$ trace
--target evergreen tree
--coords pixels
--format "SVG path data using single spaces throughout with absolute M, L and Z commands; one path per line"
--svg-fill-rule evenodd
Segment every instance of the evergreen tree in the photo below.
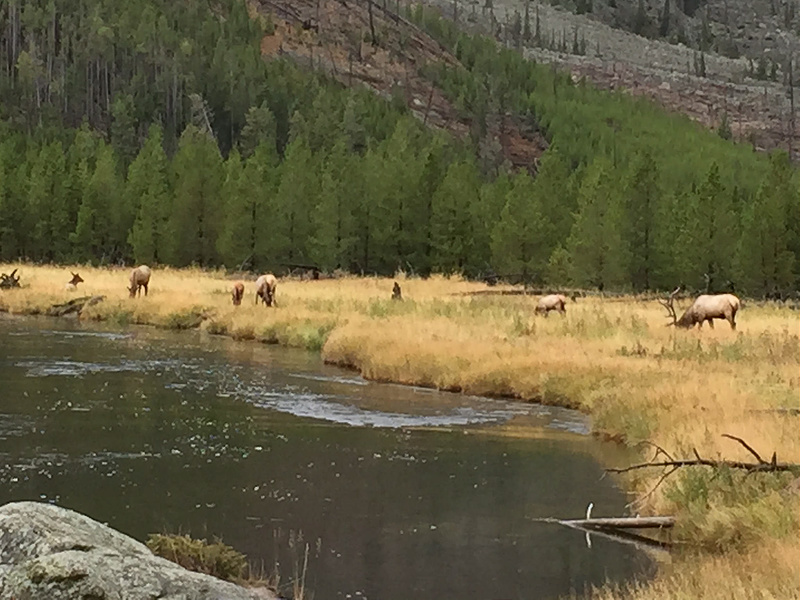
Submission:
M 676 242 L 681 253 L 681 263 L 685 265 L 685 283 L 693 287 L 704 288 L 707 277 L 711 290 L 722 289 L 726 281 L 733 279 L 733 261 L 737 238 L 737 216 L 734 210 L 731 193 L 722 186 L 718 164 L 714 163 L 709 170 L 705 181 L 688 198 L 686 226 L 678 234 Z
M 660 198 L 659 175 L 657 166 L 650 153 L 646 152 L 635 161 L 628 179 L 625 192 L 628 223 L 627 232 L 631 258 L 630 267 L 631 282 L 635 291 L 650 290 L 655 279 L 658 275 L 659 263 L 658 249 L 655 240 L 656 235 L 655 230 L 659 223 L 658 215 Z
M 98 149 L 95 168 L 86 186 L 78 214 L 75 230 L 70 236 L 77 260 L 97 262 L 103 264 L 114 261 L 119 257 L 120 241 L 115 234 L 115 212 L 118 207 L 116 203 L 120 193 L 120 183 L 117 176 L 117 169 L 112 148 L 102 142 Z
M 171 200 L 168 178 L 168 161 L 162 145 L 163 141 L 161 128 L 156 125 L 151 125 L 146 142 L 129 168 L 126 189 L 127 203 L 128 207 L 135 207 L 135 219 L 130 229 L 127 241 L 131 248 L 133 257 L 137 264 L 156 264 L 166 262 L 168 257 L 164 250 L 167 245 L 167 222 Z
M 222 180 L 222 160 L 215 142 L 210 136 L 193 125 L 188 125 L 181 137 L 178 150 L 172 164 L 174 187 L 174 195 L 168 227 L 168 235 L 164 241 L 166 254 L 170 263 L 180 267 L 195 263 L 204 266 L 216 264 L 216 240 L 222 214 L 219 193 Z
M 355 212 L 361 200 L 359 191 L 358 158 L 348 152 L 348 142 L 344 137 L 340 137 L 326 158 L 321 180 L 319 199 L 311 215 L 313 232 L 309 241 L 309 250 L 312 261 L 320 267 L 329 270 L 343 267 L 348 268 L 357 261 L 356 252 L 357 239 L 356 234 Z
M 621 288 L 629 282 L 628 271 L 630 260 L 630 252 L 625 236 L 625 215 L 620 196 L 612 179 L 613 167 L 604 159 L 600 158 L 595 160 L 589 167 L 579 190 L 578 199 L 578 210 L 570 237 L 567 243 L 573 269 L 572 277 L 576 284 L 602 288 Z
M 525 281 L 543 281 L 548 258 L 551 250 L 543 240 L 546 223 L 543 213 L 540 199 L 536 193 L 534 184 L 527 173 L 521 173 L 514 178 L 513 186 L 506 198 L 506 203 L 492 234 L 492 246 L 493 266 L 497 272 L 506 275 L 521 275 Z
M 311 220 L 312 202 L 318 195 L 319 185 L 317 160 L 312 153 L 305 136 L 297 135 L 286 148 L 285 158 L 280 171 L 280 183 L 276 192 L 273 217 L 269 229 L 270 243 L 273 257 L 283 263 L 290 264 L 305 264 L 309 262 L 308 249 L 309 237 L 311 233 Z
M 738 280 L 741 287 L 749 293 L 763 296 L 774 291 L 786 291 L 792 288 L 796 279 L 793 269 L 797 257 L 790 249 L 791 233 L 786 219 L 787 207 L 796 202 L 795 192 L 791 183 L 791 170 L 786 153 L 777 153 L 771 157 L 772 167 L 769 177 L 763 182 L 753 202 L 745 207 L 742 217 L 742 229 L 737 251 Z
M 431 219 L 431 238 L 433 253 L 433 263 L 441 271 L 447 273 L 462 272 L 473 260 L 474 227 L 472 209 L 479 201 L 480 184 L 476 168 L 472 163 L 464 161 L 455 161 L 450 165 L 442 182 L 432 197 L 433 203 Z
M 111 144 L 121 168 L 125 172 L 137 154 L 139 147 L 134 99 L 130 94 L 119 93 L 115 98 L 111 110 L 112 119 L 110 136 Z

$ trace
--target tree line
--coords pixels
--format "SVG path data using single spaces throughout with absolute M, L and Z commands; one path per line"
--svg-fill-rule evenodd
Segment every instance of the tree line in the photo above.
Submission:
M 0 258 L 51 262 L 138 263 L 235 267 L 243 263 L 256 270 L 282 271 L 289 264 L 314 264 L 320 268 L 386 274 L 396 271 L 515 275 L 533 283 L 640 290 L 703 285 L 706 277 L 717 287 L 733 281 L 737 289 L 757 295 L 794 289 L 800 270 L 800 212 L 796 174 L 784 153 L 763 157 L 637 98 L 599 91 L 482 37 L 464 35 L 434 13 L 417 8 L 406 15 L 454 51 L 462 67 L 428 67 L 427 76 L 447 93 L 472 124 L 471 138 L 463 142 L 424 128 L 399 102 L 383 100 L 361 89 L 348 89 L 285 61 L 261 59 L 259 41 L 272 24 L 250 16 L 243 1 L 171 3 L 147 0 L 121 5 L 102 0 L 83 0 L 75 12 L 56 0 L 46 3 L 18 2 L 0 7 L 4 39 L 0 47 L 0 106 L 5 122 L 0 128 Z M 510 111 L 544 132 L 550 144 L 535 173 L 515 172 L 490 151 L 489 119 Z

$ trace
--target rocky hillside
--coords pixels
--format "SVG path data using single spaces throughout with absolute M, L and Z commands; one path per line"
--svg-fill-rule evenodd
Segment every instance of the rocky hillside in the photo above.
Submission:
M 710 128 L 762 150 L 795 147 L 791 91 L 788 59 L 800 44 L 797 33 L 800 21 L 794 7 L 796 0 L 758 0 L 746 3 L 712 0 L 554 0 L 555 5 L 537 0 L 422 0 L 466 28 L 490 34 L 510 46 L 518 46 L 532 59 L 568 68 L 576 79 L 585 77 L 599 87 L 643 95 Z M 346 84 L 362 83 L 385 97 L 404 102 L 422 121 L 462 137 L 469 135 L 471 125 L 423 75 L 421 69 L 433 62 L 455 63 L 453 56 L 397 13 L 415 2 L 410 0 L 372 1 L 362 0 L 254 0 L 253 10 L 274 20 L 275 33 L 264 38 L 263 54 L 284 54 L 329 73 Z M 492 125 L 484 145 L 518 167 L 534 170 L 536 161 L 548 144 L 536 131 L 506 114 L 492 117 Z
M 471 124 L 430 81 L 423 73 L 424 68 L 433 64 L 457 64 L 457 60 L 443 47 L 398 13 L 396 2 L 375 2 L 371 4 L 365 0 L 255 0 L 251 5 L 251 12 L 272 20 L 275 30 L 262 40 L 262 54 L 266 56 L 285 55 L 314 69 L 324 71 L 347 85 L 364 85 L 385 98 L 406 104 L 410 111 L 430 126 L 446 131 L 462 139 L 471 134 Z M 547 147 L 547 142 L 535 128 L 508 114 L 496 114 L 489 117 L 489 130 L 482 142 L 487 152 L 497 153 L 515 167 L 535 171 L 538 158 Z
M 719 0 L 559 0 L 564 5 L 553 5 L 535 0 L 486 0 L 457 7 L 456 17 L 464 27 L 493 34 L 500 42 L 519 47 L 534 60 L 559 65 L 570 70 L 575 78 L 585 77 L 603 89 L 622 89 L 637 95 L 644 95 L 711 128 L 717 128 L 736 139 L 751 143 L 756 149 L 789 148 L 794 142 L 790 80 L 797 82 L 797 74 L 790 76 L 788 66 L 793 49 L 800 48 L 797 32 L 800 21 L 794 10 L 795 0 L 760 0 L 745 3 Z M 453 0 L 423 0 L 427 4 L 439 7 L 444 15 L 453 18 Z M 669 19 L 664 20 L 664 2 L 668 4 Z

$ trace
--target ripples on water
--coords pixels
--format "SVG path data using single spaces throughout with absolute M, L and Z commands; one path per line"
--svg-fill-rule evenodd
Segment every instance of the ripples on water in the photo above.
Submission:
M 74 508 L 140 539 L 155 531 L 185 531 L 202 538 L 218 535 L 257 561 L 281 560 L 283 580 L 291 579 L 288 535 L 300 532 L 320 550 L 312 553 L 308 585 L 318 599 L 355 597 L 399 600 L 414 596 L 441 598 L 552 598 L 608 579 L 623 579 L 650 568 L 637 552 L 599 539 L 587 550 L 582 534 L 530 522 L 529 516 L 579 516 L 591 500 L 598 515 L 621 513 L 626 499 L 608 478 L 602 481 L 586 419 L 578 413 L 558 408 L 439 392 L 430 389 L 374 383 L 320 362 L 319 356 L 189 333 L 177 334 L 138 329 L 118 334 L 76 324 L 54 330 L 51 320 L 0 322 L 0 500 L 39 499 Z M 508 424 L 530 432 L 519 439 L 491 434 Z

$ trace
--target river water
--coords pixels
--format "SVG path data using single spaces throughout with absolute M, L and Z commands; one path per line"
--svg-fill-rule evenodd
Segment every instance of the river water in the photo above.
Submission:
M 82 512 L 142 541 L 153 532 L 179 532 L 207 538 L 218 536 L 270 572 L 276 562 L 288 597 L 295 565 L 309 546 L 305 597 L 407 600 L 411 598 L 503 600 L 556 597 L 609 581 L 621 581 L 650 573 L 651 560 L 633 547 L 594 537 L 589 549 L 581 532 L 532 521 L 536 517 L 580 518 L 591 501 L 595 517 L 623 514 L 626 497 L 610 478 L 602 478 L 601 461 L 619 460 L 619 451 L 588 436 L 585 417 L 570 411 L 365 381 L 353 373 L 323 364 L 317 354 L 240 342 L 196 332 L 164 332 L 146 328 L 114 329 L 66 320 L 0 318 L 0 503 L 24 499 L 50 502 Z

